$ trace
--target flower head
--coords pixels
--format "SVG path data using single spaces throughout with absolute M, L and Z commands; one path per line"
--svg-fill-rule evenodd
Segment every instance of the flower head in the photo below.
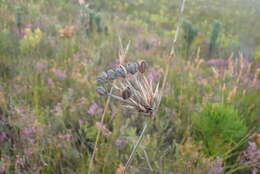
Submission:
M 88 113 L 92 115 L 96 115 L 97 114 L 98 115 L 102 113 L 103 111 L 103 110 L 97 103 L 93 103 L 88 107 L 87 112 Z
M 146 114 L 151 115 L 159 104 L 160 96 L 159 87 L 159 83 L 155 86 L 153 80 L 148 80 L 145 74 L 147 69 L 147 65 L 144 61 L 136 63 L 129 63 L 126 65 L 120 65 L 114 69 L 110 69 L 106 71 L 101 73 L 97 78 L 97 82 L 99 85 L 97 88 L 97 92 L 102 95 L 109 96 L 125 104 L 124 106 L 138 111 Z M 105 86 L 109 84 L 114 88 L 113 92 L 109 93 Z

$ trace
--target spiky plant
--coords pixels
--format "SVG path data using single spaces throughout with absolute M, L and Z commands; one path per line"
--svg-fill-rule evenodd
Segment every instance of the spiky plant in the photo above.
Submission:
M 143 61 L 139 63 L 130 63 L 126 65 L 121 65 L 114 69 L 110 69 L 105 72 L 103 72 L 97 77 L 97 81 L 100 86 L 97 87 L 97 92 L 102 95 L 111 97 L 115 99 L 120 101 L 125 107 L 133 109 L 143 113 L 146 115 L 152 115 L 157 108 L 160 98 L 159 87 L 159 83 L 156 85 L 153 84 L 153 81 L 149 81 L 144 74 L 147 67 L 146 63 Z M 109 93 L 106 87 L 110 85 L 114 88 L 113 92 Z

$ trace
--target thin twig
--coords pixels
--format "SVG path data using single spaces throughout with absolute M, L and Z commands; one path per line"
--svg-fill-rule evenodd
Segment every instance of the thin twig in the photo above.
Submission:
M 145 159 L 147 163 L 150 170 L 153 171 L 153 169 L 150 162 L 148 155 L 145 149 L 143 149 L 144 155 L 145 155 Z
M 94 148 L 94 149 L 90 162 L 89 167 L 88 174 L 90 174 L 92 170 L 94 160 L 97 149 L 97 145 L 99 141 L 101 133 L 101 129 L 99 129 L 98 132 L 95 143 Z M 109 104 L 110 100 L 110 96 L 109 96 L 106 102 L 106 103 L 103 114 L 102 113 L 101 124 L 102 126 L 104 121 L 106 111 L 107 111 Z M 112 92 L 112 87 L 111 90 L 110 92 Z
M 124 172 L 125 174 L 125 172 L 129 166 L 132 160 L 133 156 L 137 149 L 137 148 L 141 142 L 142 140 L 147 127 L 147 123 L 145 123 L 144 127 L 140 136 L 132 151 L 130 156 L 126 164 Z

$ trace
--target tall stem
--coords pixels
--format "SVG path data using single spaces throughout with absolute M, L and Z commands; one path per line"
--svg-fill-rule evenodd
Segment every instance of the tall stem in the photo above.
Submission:
M 126 171 L 130 164 L 132 160 L 133 156 L 142 140 L 144 136 L 144 134 L 147 128 L 147 122 L 145 122 L 145 124 L 140 136 L 134 147 L 128 160 L 126 164 L 124 172 Z

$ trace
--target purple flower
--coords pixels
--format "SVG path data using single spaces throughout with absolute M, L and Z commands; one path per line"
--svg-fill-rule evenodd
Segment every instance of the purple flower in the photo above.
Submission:
M 88 113 L 92 115 L 97 115 L 102 114 L 103 110 L 97 103 L 92 103 L 87 110 L 87 114 Z
M 27 127 L 29 128 L 24 128 L 22 131 L 22 138 L 28 142 L 28 143 L 33 144 L 34 142 L 34 136 L 36 132 L 36 128 L 34 127 Z
M 68 133 L 64 134 L 61 134 L 57 136 L 62 140 L 69 142 L 71 140 L 72 136 L 72 134 Z
M 228 60 L 227 59 L 223 59 L 219 58 L 217 59 L 212 59 L 208 60 L 208 64 L 213 66 L 220 67 L 224 67 L 228 65 Z
M 111 69 L 118 67 L 120 65 L 120 61 L 118 60 L 116 60 L 116 61 L 108 64 L 107 67 L 109 68 L 113 68 Z
M 35 66 L 37 72 L 40 72 L 38 73 L 45 71 L 47 67 L 46 63 L 41 62 L 37 62 Z
M 220 174 L 224 172 L 223 163 L 223 159 L 219 157 L 217 157 L 215 161 L 213 163 L 211 167 L 207 173 L 208 174 Z
M 117 138 L 115 141 L 115 145 L 120 149 L 123 149 L 128 143 L 128 141 L 124 138 L 119 138 L 121 137 Z
M 78 52 L 77 54 L 75 54 L 74 53 L 73 58 L 75 61 L 79 61 L 81 56 Z
M 4 132 L 0 132 L 0 142 L 2 142 L 7 138 L 7 134 Z
M 202 85 L 207 85 L 208 84 L 208 80 L 205 78 L 201 76 L 200 75 L 197 79 L 197 84 Z
M 54 82 L 53 82 L 52 78 L 48 78 L 47 81 L 48 85 L 50 86 L 54 86 Z
M 4 173 L 9 166 L 10 164 L 9 160 L 7 158 L 1 157 L 0 160 L 0 174 Z
M 100 122 L 96 122 L 96 125 L 97 129 L 101 131 L 101 133 L 102 133 L 107 136 L 113 135 L 112 134 L 112 132 L 106 128 L 106 126 Z
M 25 163 L 25 157 L 23 156 L 17 155 L 16 158 L 16 163 L 15 161 L 16 166 L 20 166 L 19 165 L 23 166 Z
M 63 80 L 67 78 L 67 77 L 66 73 L 62 71 L 59 69 L 53 68 L 52 71 L 58 79 Z
M 149 72 L 149 73 L 147 77 L 148 80 L 151 81 L 156 81 L 160 79 L 161 75 L 158 71 L 153 71 Z
M 248 142 L 249 145 L 246 151 L 243 156 L 244 156 L 243 161 L 242 159 L 241 163 L 247 164 L 251 165 L 249 164 L 255 164 L 251 166 L 251 168 L 252 174 L 256 174 L 259 170 L 260 172 L 260 161 L 259 163 L 260 155 L 260 149 L 257 149 L 257 146 L 255 142 Z

